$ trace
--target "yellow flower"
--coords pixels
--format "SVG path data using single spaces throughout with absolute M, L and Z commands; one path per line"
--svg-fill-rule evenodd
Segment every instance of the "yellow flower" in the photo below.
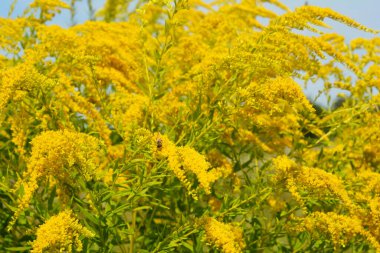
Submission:
M 300 86 L 290 77 L 277 77 L 277 78 L 268 80 L 264 83 L 258 83 L 254 82 L 245 87 L 238 90 L 238 95 L 244 102 L 243 110 L 251 115 L 253 115 L 258 112 L 265 112 L 271 115 L 285 112 L 285 104 L 294 105 L 299 105 L 303 108 L 309 111 L 313 111 L 312 106 L 303 93 Z
M 211 184 L 218 180 L 218 179 L 231 173 L 233 169 L 227 165 L 212 169 L 211 163 L 207 162 L 205 156 L 201 155 L 194 149 L 190 147 L 186 146 L 182 147 L 178 147 L 173 143 L 165 136 L 156 135 L 156 139 L 160 141 L 160 147 L 155 151 L 167 158 L 169 167 L 174 173 L 177 177 L 186 187 L 190 192 L 196 199 L 196 197 L 191 189 L 191 184 L 186 177 L 186 173 L 190 172 L 196 175 L 196 176 L 201 188 L 207 193 L 205 194 L 210 194 L 211 190 Z
M 79 224 L 78 220 L 74 217 L 71 210 L 66 210 L 61 212 L 57 215 L 53 216 L 38 228 L 36 233 L 37 237 L 32 243 L 32 253 L 53 252 L 59 251 L 60 252 L 73 252 L 73 245 L 75 248 L 75 252 L 80 252 L 82 249 L 82 243 L 79 238 L 81 236 L 89 238 L 95 236 L 91 231 Z
M 283 155 L 276 158 L 273 161 L 276 171 L 275 182 L 285 182 L 285 186 L 288 190 L 299 203 L 303 205 L 304 202 L 300 192 L 308 192 L 309 195 L 315 194 L 320 200 L 324 195 L 326 196 L 333 195 L 339 198 L 347 209 L 352 213 L 357 212 L 358 208 L 353 202 L 344 186 L 342 179 L 335 175 L 317 168 L 310 168 L 297 165 L 294 161 Z
M 205 219 L 205 223 L 204 227 L 206 234 L 206 240 L 225 253 L 236 253 L 243 252 L 245 245 L 243 238 L 243 234 L 241 229 L 230 224 L 227 224 L 220 222 L 213 218 L 210 217 Z
M 43 21 L 51 20 L 55 15 L 56 13 L 60 13 L 61 9 L 69 9 L 70 7 L 69 5 L 62 1 L 58 0 L 34 0 L 29 6 L 33 9 L 40 9 L 40 19 Z
M 312 233 L 319 233 L 326 234 L 330 236 L 335 246 L 345 246 L 349 241 L 357 236 L 361 236 L 367 240 L 378 252 L 380 249 L 380 244 L 372 234 L 366 230 L 364 228 L 360 220 L 355 217 L 351 217 L 337 214 L 333 212 L 326 213 L 318 212 L 314 212 L 309 216 L 301 220 L 299 225 L 295 230 L 302 231 L 308 231 Z
M 54 81 L 39 73 L 37 69 L 33 65 L 29 63 L 23 63 L 14 67 L 3 70 L 0 71 L 0 86 L 1 90 L 0 97 L 0 112 L 3 111 L 7 104 L 10 100 L 14 101 L 14 100 L 18 101 L 22 99 L 27 93 L 35 89 L 47 89 L 55 85 Z
M 24 194 L 20 200 L 18 208 L 14 215 L 12 225 L 19 215 L 29 204 L 34 192 L 39 186 L 39 181 L 44 178 L 50 177 L 54 177 L 60 185 L 69 184 L 73 184 L 75 179 L 80 175 L 86 180 L 90 180 L 95 175 L 101 154 L 100 149 L 101 144 L 99 140 L 86 134 L 64 130 L 62 131 L 50 131 L 43 133 L 32 140 L 32 154 L 27 165 L 27 171 L 23 174 L 24 181 L 18 183 L 23 185 Z
M 124 92 L 119 90 L 118 93 L 112 94 L 110 97 L 110 104 L 111 108 L 112 122 L 115 128 L 123 135 L 122 137 L 126 139 L 136 126 L 140 125 L 143 119 L 144 115 L 144 110 L 147 104 L 148 99 L 146 96 Z
M 208 202 L 208 204 L 213 212 L 218 212 L 220 209 L 222 205 L 222 202 L 216 198 L 215 197 L 211 197 Z

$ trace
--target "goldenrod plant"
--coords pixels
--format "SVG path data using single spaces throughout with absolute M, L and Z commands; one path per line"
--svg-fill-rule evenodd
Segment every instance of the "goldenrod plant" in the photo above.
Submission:
M 91 0 L 87 1 L 90 15 L 87 22 L 66 28 L 50 23 L 59 12 L 71 12 L 71 19 L 75 18 L 78 1 L 34 0 L 28 6 L 24 3 L 24 11 L 16 18 L 0 18 L 0 252 L 162 252 L 227 253 L 260 252 L 380 252 L 380 40 L 376 31 L 330 9 L 313 6 L 303 6 L 292 10 L 277 0 L 208 1 L 196 0 L 106 0 L 101 8 L 96 10 Z M 335 106 L 318 110 L 304 95 L 301 85 L 318 81 L 324 84 L 323 93 L 329 96 L 331 89 L 338 88 L 347 95 Z M 358 38 L 348 42 L 342 35 L 328 32 L 326 20 L 333 20 L 373 35 L 371 39 Z

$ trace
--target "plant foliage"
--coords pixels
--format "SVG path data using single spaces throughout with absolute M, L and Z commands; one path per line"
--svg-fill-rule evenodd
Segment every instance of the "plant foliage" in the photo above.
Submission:
M 57 13 L 69 10 L 75 18 L 76 1 L 34 0 L 19 18 L 0 18 L 0 251 L 65 252 L 341 252 L 380 252 L 380 54 L 380 38 L 356 39 L 348 43 L 341 35 L 324 32 L 328 19 L 371 33 L 376 32 L 330 9 L 304 5 L 292 11 L 277 0 L 216 1 L 212 4 L 198 0 L 157 0 L 132 2 L 125 0 L 107 0 L 101 9 L 94 10 L 91 0 L 87 1 L 91 15 L 88 22 L 66 28 L 49 24 Z M 348 95 L 332 109 L 317 109 L 304 95 L 298 82 L 323 82 L 326 95 L 333 88 L 345 90 Z M 281 9 L 282 14 L 274 13 L 268 5 Z

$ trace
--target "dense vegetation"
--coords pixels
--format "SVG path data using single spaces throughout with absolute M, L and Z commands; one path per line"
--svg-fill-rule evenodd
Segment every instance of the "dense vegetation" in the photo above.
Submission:
M 101 9 L 95 11 L 90 0 L 88 5 L 93 15 L 86 23 L 64 28 L 49 23 L 59 11 L 70 9 L 74 18 L 76 1 L 34 0 L 19 18 L 0 18 L 0 252 L 24 251 L 39 252 L 247 252 L 380 252 L 380 54 L 380 38 L 358 39 L 348 42 L 341 35 L 325 33 L 325 20 L 330 19 L 370 33 L 377 33 L 330 9 L 306 6 L 291 10 L 276 0 L 217 1 L 211 4 L 197 0 L 158 0 L 134 2 L 123 0 L 107 0 Z M 300 84 L 319 81 L 324 83 L 326 95 L 334 87 L 349 93 L 335 109 L 316 110 L 303 93 Z M 280 9 L 281 15 L 271 11 L 270 5 Z M 309 30 L 313 35 L 305 35 L 302 30 Z

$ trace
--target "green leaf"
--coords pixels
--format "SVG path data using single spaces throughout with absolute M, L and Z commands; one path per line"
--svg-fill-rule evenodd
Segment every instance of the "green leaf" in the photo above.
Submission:
M 6 250 L 11 251 L 26 251 L 31 249 L 31 247 L 27 246 L 23 247 L 14 247 L 6 248 Z
M 183 246 L 192 252 L 195 252 L 193 250 L 193 246 L 188 243 L 184 241 L 182 242 L 182 246 Z
M 97 218 L 86 210 L 86 209 L 80 206 L 78 206 L 85 218 L 86 218 L 95 224 L 98 224 L 99 223 Z
M 16 212 L 18 208 L 16 207 L 14 207 L 8 204 L 6 201 L 2 201 L 2 205 L 3 204 L 13 212 Z
M 124 204 L 118 207 L 112 211 L 107 213 L 106 216 L 108 216 L 116 214 L 120 212 L 122 212 L 127 209 L 130 210 L 130 208 L 131 204 L 129 203 L 125 203 L 127 204 Z
M 49 197 L 48 202 L 48 210 L 52 210 L 53 208 L 53 202 L 56 195 L 56 187 L 55 185 Z
M 138 207 L 133 209 L 134 211 L 148 209 L 152 209 L 152 207 L 150 206 L 140 206 L 142 207 Z

